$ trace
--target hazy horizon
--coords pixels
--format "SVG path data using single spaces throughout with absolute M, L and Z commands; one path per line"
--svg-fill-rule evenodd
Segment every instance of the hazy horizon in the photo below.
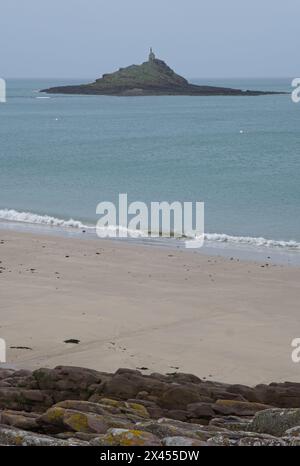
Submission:
M 270 0 L 261 1 L 257 0 L 246 3 L 239 0 L 213 0 L 207 1 L 189 0 L 188 5 L 176 0 L 165 0 L 163 4 L 157 0 L 144 4 L 138 0 L 112 0 L 108 3 L 101 0 L 55 0 L 46 4 L 36 0 L 3 0 L 1 6 L 0 29 L 0 41 L 4 45 L 0 65 L 0 76 L 6 78 L 69 78 L 90 80 L 134 63 L 138 64 L 146 60 L 150 45 L 158 57 L 165 61 L 178 73 L 190 79 L 203 78 L 243 78 L 294 77 L 299 75 L 297 40 L 300 5 L 297 0 L 287 0 L 279 5 Z

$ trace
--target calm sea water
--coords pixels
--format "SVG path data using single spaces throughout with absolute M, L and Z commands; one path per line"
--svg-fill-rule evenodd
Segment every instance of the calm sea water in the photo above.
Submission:
M 230 235 L 237 237 L 263 237 L 268 239 L 300 242 L 300 105 L 293 104 L 289 95 L 250 97 L 134 97 L 124 98 L 101 96 L 47 96 L 36 92 L 42 88 L 76 82 L 71 80 L 7 80 L 8 98 L 6 104 L 0 104 L 0 218 L 8 218 L 7 209 L 66 219 L 73 218 L 89 224 L 95 224 L 97 220 L 95 209 L 99 201 L 116 201 L 118 193 L 127 191 L 130 201 L 139 200 L 147 202 L 158 200 L 205 201 L 206 232 Z M 205 79 L 205 83 L 251 89 L 291 91 L 291 79 L 237 80 L 213 80 Z M 23 219 L 14 214 L 14 220 Z M 41 221 L 33 216 L 31 221 Z

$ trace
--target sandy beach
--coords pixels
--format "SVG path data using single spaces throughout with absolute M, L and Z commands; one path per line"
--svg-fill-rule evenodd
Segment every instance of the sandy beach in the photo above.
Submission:
M 293 380 L 300 382 L 300 366 L 291 361 L 291 340 L 299 336 L 300 268 L 226 259 L 221 257 L 210 257 L 194 251 L 169 249 L 150 246 L 132 245 L 127 242 L 102 240 L 83 240 L 8 231 L 0 232 L 0 294 L 1 318 L 0 337 L 5 339 L 7 344 L 7 363 L 22 368 L 54 367 L 59 364 L 88 367 L 111 372 L 121 367 L 142 368 L 144 373 L 158 372 L 167 373 L 178 371 L 192 373 L 204 378 L 233 383 L 256 384 L 262 382 Z M 79 340 L 79 344 L 64 342 L 70 339 Z

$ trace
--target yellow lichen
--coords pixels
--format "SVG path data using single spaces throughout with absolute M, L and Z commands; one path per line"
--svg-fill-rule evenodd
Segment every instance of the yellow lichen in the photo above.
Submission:
M 55 423 L 53 424 L 61 423 L 65 412 L 66 411 L 62 408 L 58 407 L 53 407 L 48 410 L 45 415 L 47 419 L 50 423 Z
M 68 414 L 65 418 L 64 420 L 66 424 L 74 430 L 80 432 L 90 432 L 87 416 L 81 413 L 75 413 L 73 414 Z
M 136 430 L 131 430 L 126 433 L 122 434 L 121 434 L 119 442 L 120 446 L 141 446 L 145 445 L 144 432 Z
M 115 442 L 117 439 L 118 445 L 123 446 L 132 446 L 145 445 L 145 441 L 143 437 L 145 433 L 141 431 L 132 429 L 134 430 L 129 430 L 125 432 L 120 433 L 120 434 L 115 436 Z
M 20 435 L 17 435 L 14 439 L 14 443 L 16 446 L 20 446 L 23 445 L 24 438 Z
M 147 436 L 148 434 L 142 431 L 136 430 L 135 429 L 122 431 L 120 429 L 116 429 L 106 434 L 102 439 L 103 445 L 108 446 L 142 446 L 146 445 L 147 441 Z
M 146 417 L 150 417 L 148 412 L 146 408 L 142 405 L 137 403 L 126 402 L 128 403 L 125 403 L 126 406 L 135 411 L 141 416 Z

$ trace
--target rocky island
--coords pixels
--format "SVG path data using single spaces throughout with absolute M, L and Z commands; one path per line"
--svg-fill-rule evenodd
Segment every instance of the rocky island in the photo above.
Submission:
M 253 90 L 242 90 L 238 89 L 190 84 L 186 79 L 177 74 L 163 61 L 156 58 L 151 48 L 148 60 L 140 65 L 132 65 L 109 74 L 105 74 L 94 82 L 87 84 L 55 87 L 41 90 L 43 92 L 54 94 L 76 94 L 99 95 L 124 96 L 154 96 L 165 95 L 200 96 L 254 96 L 274 94 L 280 94 L 280 92 L 261 91 Z

